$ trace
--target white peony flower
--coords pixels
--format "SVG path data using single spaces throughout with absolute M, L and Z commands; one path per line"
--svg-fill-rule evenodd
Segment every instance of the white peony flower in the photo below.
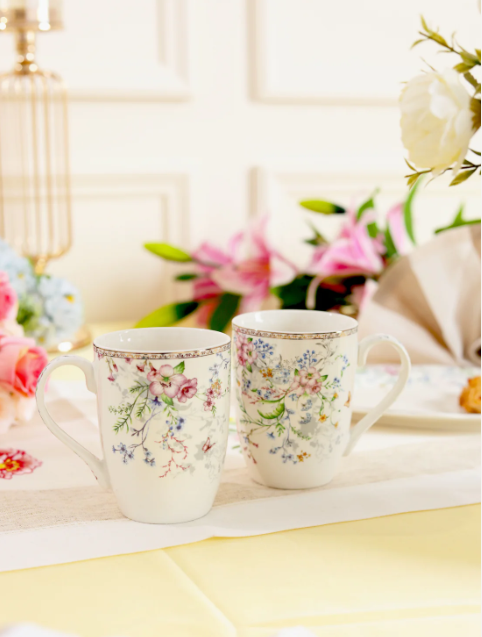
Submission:
M 434 72 L 418 76 L 409 81 L 400 95 L 402 139 L 404 145 L 409 152 L 409 160 L 418 168 L 432 169 L 434 175 L 455 164 L 452 172 L 456 175 L 466 155 L 472 134 L 472 114 L 470 108 L 470 96 L 460 81 L 459 74 L 453 70 L 448 70 L 442 74 Z

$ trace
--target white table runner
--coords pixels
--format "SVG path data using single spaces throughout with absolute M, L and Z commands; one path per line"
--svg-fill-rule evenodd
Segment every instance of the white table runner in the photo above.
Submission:
M 126 520 L 119 511 L 112 493 L 99 487 L 86 465 L 52 435 L 37 416 L 29 425 L 13 428 L 0 441 L 0 449 L 11 448 L 25 451 L 43 463 L 30 474 L 15 475 L 9 480 L 0 480 L 0 570 L 12 570 L 167 547 L 214 537 L 238 537 L 405 512 L 456 506 L 480 502 L 480 435 L 439 433 L 377 427 L 366 434 L 352 454 L 343 460 L 340 472 L 328 486 L 308 491 L 285 491 L 270 489 L 254 483 L 244 473 L 244 462 L 236 446 L 236 434 L 231 436 L 222 483 L 213 510 L 201 520 L 177 525 L 146 525 Z M 49 407 L 53 416 L 63 423 L 64 428 L 94 453 L 100 454 L 100 444 L 96 422 L 95 397 L 87 392 L 82 382 L 52 382 L 49 394 Z

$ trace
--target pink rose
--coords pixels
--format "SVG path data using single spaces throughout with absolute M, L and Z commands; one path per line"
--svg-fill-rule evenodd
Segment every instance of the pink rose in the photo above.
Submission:
M 18 299 L 15 291 L 9 282 L 8 275 L 4 272 L 0 270 L 0 320 L 11 319 L 16 319 L 18 308 Z
M 179 392 L 177 396 L 179 402 L 183 403 L 187 402 L 187 399 L 193 398 L 197 392 L 197 379 L 191 379 L 183 383 L 180 387 Z
M 42 348 L 35 345 L 35 341 L 29 338 L 0 335 L 0 383 L 5 384 L 21 394 L 30 397 L 34 396 L 38 379 L 41 373 L 48 361 L 46 351 Z

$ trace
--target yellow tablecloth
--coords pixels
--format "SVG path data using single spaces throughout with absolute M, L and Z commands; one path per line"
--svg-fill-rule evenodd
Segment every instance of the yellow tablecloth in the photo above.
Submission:
M 480 505 L 398 515 L 239 539 L 214 539 L 174 548 L 0 574 L 0 624 L 28 621 L 86 637 L 158 637 L 217 636 L 267 637 L 283 627 L 303 625 L 322 637 L 463 636 L 479 635 L 480 563 Z

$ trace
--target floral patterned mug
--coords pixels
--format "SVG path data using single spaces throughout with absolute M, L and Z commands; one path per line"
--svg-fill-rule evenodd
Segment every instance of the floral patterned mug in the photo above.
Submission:
M 267 310 L 240 315 L 233 320 L 233 352 L 238 432 L 250 476 L 256 481 L 271 487 L 286 489 L 298 489 L 320 486 L 332 480 L 343 455 L 350 453 L 360 436 L 376 422 L 402 392 L 410 373 L 410 361 L 407 351 L 395 338 L 387 335 L 368 336 L 358 345 L 356 320 L 340 314 L 303 310 Z M 391 344 L 400 354 L 401 368 L 396 384 L 372 411 L 355 425 L 351 427 L 351 403 L 356 365 L 364 365 L 369 350 L 381 341 Z
M 49 429 L 88 464 L 101 486 L 112 487 L 123 515 L 140 522 L 169 523 L 189 521 L 205 515 L 211 508 L 218 488 L 227 445 L 230 401 L 230 337 L 218 332 L 191 328 L 146 328 L 109 333 L 94 340 L 94 364 L 77 356 L 65 356 L 54 359 L 45 369 L 37 385 L 37 401 L 40 414 Z M 101 461 L 62 430 L 49 414 L 44 401 L 44 391 L 48 377 L 54 369 L 64 365 L 76 365 L 84 372 L 88 389 L 97 395 L 99 424 L 104 457 Z

